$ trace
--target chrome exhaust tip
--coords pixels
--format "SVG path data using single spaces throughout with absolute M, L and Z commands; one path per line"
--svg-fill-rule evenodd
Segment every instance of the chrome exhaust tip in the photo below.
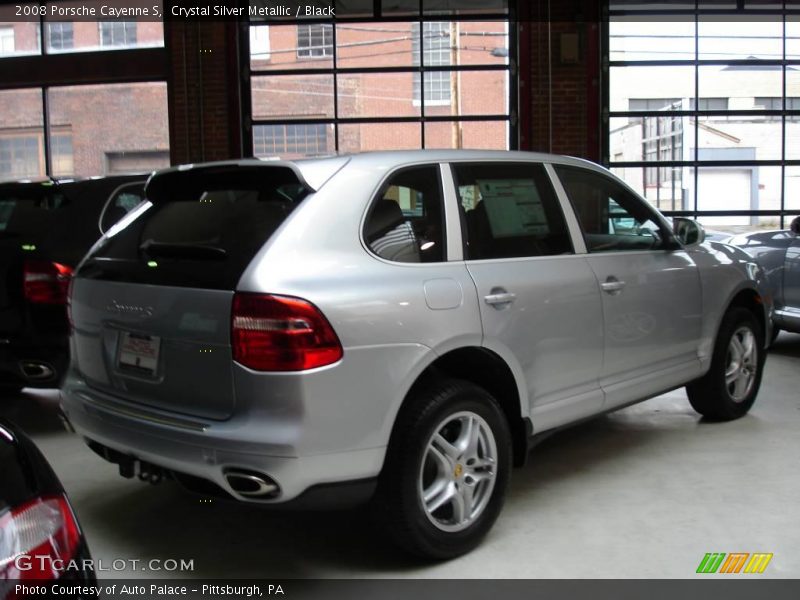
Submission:
M 38 361 L 20 361 L 19 366 L 20 370 L 25 378 L 31 381 L 41 381 L 53 378 L 55 374 L 55 371 L 52 366 L 47 363 Z
M 254 472 L 253 471 L 235 470 L 228 470 L 225 474 L 225 478 L 231 489 L 239 495 L 250 498 L 258 498 L 265 499 L 272 498 L 278 495 L 280 489 L 277 483 L 267 476 Z

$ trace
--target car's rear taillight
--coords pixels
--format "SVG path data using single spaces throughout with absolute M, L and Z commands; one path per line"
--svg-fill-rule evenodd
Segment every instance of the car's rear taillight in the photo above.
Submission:
M 80 543 L 80 531 L 72 510 L 64 496 L 49 496 L 35 499 L 14 509 L 0 517 L 0 580 L 10 580 L 55 579 L 59 577 L 65 565 L 74 557 Z
M 343 350 L 337 335 L 326 318 L 313 304 L 298 298 L 263 294 L 237 293 L 233 298 L 232 319 L 232 343 L 234 360 L 245 366 L 258 371 L 301 371 L 331 364 L 343 358 Z
M 68 266 L 55 262 L 36 260 L 28 260 L 24 262 L 23 275 L 23 290 L 25 299 L 29 302 L 39 304 L 65 304 L 67 299 L 68 286 L 74 270 Z

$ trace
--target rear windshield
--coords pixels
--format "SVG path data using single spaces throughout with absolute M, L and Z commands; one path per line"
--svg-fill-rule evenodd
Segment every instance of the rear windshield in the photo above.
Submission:
M 20 235 L 40 233 L 52 225 L 52 219 L 54 212 L 63 207 L 67 202 L 61 193 L 51 192 L 46 188 L 37 186 L 25 191 L 0 191 L 0 233 Z
M 184 287 L 198 287 L 212 289 L 233 289 L 252 258 L 309 192 L 288 168 L 267 169 L 259 168 L 210 173 L 185 172 L 164 174 L 162 181 L 153 180 L 146 191 L 152 205 L 140 212 L 137 218 L 101 242 L 79 272 L 82 277 Z

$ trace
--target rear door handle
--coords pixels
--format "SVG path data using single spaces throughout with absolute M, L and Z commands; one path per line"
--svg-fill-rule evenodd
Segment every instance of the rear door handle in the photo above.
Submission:
M 492 293 L 484 297 L 486 304 L 495 306 L 500 305 L 510 304 L 515 300 L 516 296 L 515 294 L 507 292 L 499 292 L 497 293 Z
M 613 295 L 622 291 L 626 285 L 626 282 L 618 280 L 615 276 L 609 276 L 606 281 L 600 284 L 602 290 L 605 292 Z

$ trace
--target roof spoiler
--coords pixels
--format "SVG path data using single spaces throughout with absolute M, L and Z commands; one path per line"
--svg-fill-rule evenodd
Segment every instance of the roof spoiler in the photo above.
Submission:
M 273 185 L 290 184 L 299 184 L 311 192 L 316 191 L 306 181 L 301 171 L 294 163 L 282 161 L 265 162 L 257 160 L 231 161 L 184 165 L 154 172 L 148 179 L 144 189 L 147 199 L 157 204 L 161 199 L 181 197 L 185 199 L 197 197 L 210 187 L 234 189 L 241 186 L 256 188 L 268 182 Z

